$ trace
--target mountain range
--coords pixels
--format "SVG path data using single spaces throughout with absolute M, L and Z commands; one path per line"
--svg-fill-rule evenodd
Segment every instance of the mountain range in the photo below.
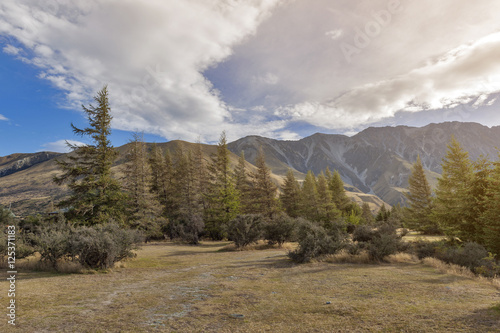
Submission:
M 256 136 L 245 137 L 228 144 L 232 166 L 236 164 L 239 155 L 243 152 L 246 159 L 248 172 L 253 170 L 258 150 L 262 149 L 275 181 L 280 184 L 288 169 L 292 169 L 299 180 L 303 179 L 309 169 L 318 174 L 328 167 L 331 171 L 338 170 L 346 185 L 349 197 L 358 202 L 368 202 L 374 211 L 384 203 L 391 205 L 404 202 L 404 196 L 413 164 L 419 155 L 430 183 L 434 186 L 441 172 L 441 164 L 452 136 L 457 139 L 473 160 L 482 155 L 494 161 L 499 157 L 497 147 L 500 147 L 500 126 L 490 128 L 476 123 L 448 122 L 437 124 L 431 124 L 420 128 L 407 126 L 387 127 L 370 127 L 353 136 L 318 133 L 297 141 L 285 141 Z M 64 154 L 46 152 L 30 154 L 15 154 L 0 158 L 0 205 L 11 205 L 17 214 L 26 214 L 47 210 L 51 202 L 56 202 L 67 194 L 67 189 L 52 184 L 52 177 L 59 172 L 54 159 L 63 158 Z M 164 150 L 174 151 L 179 145 L 185 149 L 192 148 L 194 144 L 176 140 L 158 144 Z M 119 177 L 129 145 L 118 147 L 119 156 L 114 167 L 115 172 Z M 207 159 L 217 148 L 213 145 L 202 145 L 204 153 Z

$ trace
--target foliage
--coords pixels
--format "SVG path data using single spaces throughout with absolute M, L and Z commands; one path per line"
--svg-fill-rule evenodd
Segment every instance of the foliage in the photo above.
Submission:
M 386 223 L 376 228 L 366 225 L 361 225 L 357 227 L 353 234 L 353 242 L 355 242 L 359 248 L 367 249 L 370 260 L 375 261 L 382 261 L 387 256 L 398 252 L 406 248 L 401 240 L 401 236 L 397 234 L 396 229 L 393 225 Z
M 68 155 L 66 159 L 57 161 L 59 168 L 63 171 L 62 175 L 54 177 L 54 181 L 59 185 L 67 183 L 72 193 L 70 197 L 62 201 L 59 206 L 63 208 L 71 208 L 68 217 L 83 224 L 92 225 L 107 222 L 110 218 L 121 222 L 123 218 L 123 203 L 124 197 L 118 181 L 112 177 L 111 167 L 117 156 L 117 152 L 113 148 L 108 138 L 111 132 L 110 127 L 112 118 L 109 105 L 107 87 L 105 86 L 94 99 L 98 104 L 97 108 L 90 104 L 89 108 L 82 106 L 90 126 L 84 129 L 79 129 L 72 124 L 73 132 L 78 135 L 89 137 L 93 144 L 79 146 L 68 143 L 69 147 L 73 150 L 73 154 Z
M 55 268 L 57 268 L 57 263 L 59 260 L 69 256 L 70 252 L 69 241 L 70 236 L 74 233 L 74 229 L 70 224 L 65 221 L 47 225 L 42 228 L 39 233 L 31 235 L 31 242 L 34 246 L 41 256 L 41 260 L 48 262 Z
M 345 247 L 345 243 L 346 235 L 341 232 L 328 232 L 321 226 L 312 222 L 299 218 L 297 237 L 299 245 L 297 249 L 288 253 L 291 259 L 297 262 L 308 262 L 315 258 L 325 255 L 337 253 L 340 250 Z
M 282 192 L 280 198 L 281 204 L 284 211 L 287 215 L 294 218 L 299 216 L 300 212 L 300 201 L 301 191 L 300 186 L 294 175 L 293 171 L 289 168 L 282 186 Z
M 404 218 L 404 225 L 408 228 L 428 234 L 434 234 L 439 232 L 439 228 L 436 222 L 431 217 L 432 210 L 433 208 L 431 188 L 426 178 L 420 156 L 418 156 L 417 160 L 414 164 L 412 173 L 409 179 L 408 193 L 406 193 L 407 203 L 408 205 L 405 211 Z
M 80 262 L 83 266 L 91 268 L 99 268 L 101 269 L 112 268 L 116 262 L 136 256 L 133 250 L 137 249 L 137 244 L 143 241 L 142 234 L 135 230 L 122 228 L 115 223 L 111 223 L 104 225 L 98 225 L 91 227 L 84 226 L 77 229 L 72 234 L 68 241 L 69 253 Z
M 235 218 L 239 212 L 239 208 L 240 204 L 238 200 L 238 195 L 233 183 L 232 174 L 229 165 L 229 151 L 227 148 L 227 142 L 225 132 L 223 132 L 217 146 L 217 153 L 212 156 L 208 168 L 210 179 L 208 191 L 206 195 L 207 197 L 208 207 L 205 211 L 206 218 L 205 223 L 208 235 L 215 240 L 222 240 L 225 236 L 224 229 L 228 222 Z
M 292 241 L 295 239 L 296 223 L 295 219 L 285 214 L 279 214 L 271 219 L 266 221 L 264 225 L 264 238 L 271 244 L 277 244 L 281 247 L 284 243 L 288 241 Z
M 258 213 L 270 218 L 278 211 L 277 187 L 273 182 L 271 178 L 271 171 L 266 165 L 264 153 L 262 147 L 260 147 L 256 160 L 256 171 L 252 173 L 251 177 L 252 181 L 252 188 L 251 192 L 252 198 L 252 205 L 253 213 Z
M 256 242 L 261 239 L 263 233 L 263 229 L 264 219 L 262 215 L 256 214 L 248 214 L 246 215 L 238 215 L 236 218 L 229 222 L 227 229 L 228 234 L 228 238 L 234 242 L 237 248 L 240 248 Z
M 185 242 L 191 244 L 195 245 L 199 244 L 200 235 L 203 231 L 204 227 L 204 222 L 200 215 L 188 214 L 181 216 L 169 223 L 168 228 L 168 234 L 171 239 L 180 239 Z
M 471 205 L 471 199 L 469 195 L 473 177 L 473 169 L 468 154 L 453 137 L 448 147 L 448 152 L 443 160 L 442 167 L 443 171 L 441 176 L 438 180 L 436 191 L 435 207 L 433 211 L 433 217 L 438 224 L 442 227 L 446 235 L 457 237 L 464 241 L 470 240 L 475 238 L 475 233 L 474 229 L 475 219 L 472 213 Z

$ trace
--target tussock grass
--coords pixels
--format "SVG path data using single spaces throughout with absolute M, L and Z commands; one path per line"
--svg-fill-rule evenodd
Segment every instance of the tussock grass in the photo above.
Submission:
M 500 326 L 500 313 L 494 309 L 499 305 L 498 291 L 488 281 L 463 277 L 448 273 L 401 255 L 395 255 L 393 260 L 405 263 L 365 264 L 336 263 L 332 260 L 298 265 L 288 259 L 286 249 L 272 248 L 248 251 L 221 252 L 228 242 L 204 242 L 199 246 L 177 245 L 172 243 L 148 244 L 138 251 L 138 257 L 104 274 L 60 274 L 19 270 L 18 292 L 15 299 L 19 309 L 17 326 L 11 332 L 381 332 L 496 332 Z M 8 283 L 0 280 L 0 289 L 5 290 Z

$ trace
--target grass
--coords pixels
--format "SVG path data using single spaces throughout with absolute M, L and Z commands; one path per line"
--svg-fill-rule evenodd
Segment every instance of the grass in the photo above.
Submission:
M 13 332 L 277 332 L 500 332 L 500 292 L 488 281 L 447 271 L 402 255 L 395 255 L 388 264 L 377 265 L 364 263 L 362 257 L 356 265 L 331 258 L 325 261 L 299 265 L 290 262 L 286 255 L 287 249 L 257 247 L 250 251 L 229 251 L 229 242 L 203 242 L 199 247 L 168 243 L 148 244 L 138 251 L 138 257 L 104 274 L 68 274 L 20 271 L 17 284 L 18 324 Z M 8 283 L 1 280 L 0 288 L 5 291 Z M 1 302 L 6 305 L 6 293 L 2 291 Z

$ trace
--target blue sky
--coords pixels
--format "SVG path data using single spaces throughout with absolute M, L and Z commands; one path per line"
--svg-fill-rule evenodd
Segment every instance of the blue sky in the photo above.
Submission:
M 79 127 L 87 126 L 81 110 L 104 84 L 108 84 L 114 119 L 112 141 L 116 147 L 126 143 L 135 131 L 144 132 L 146 141 L 155 142 L 177 139 L 214 143 L 223 129 L 231 141 L 249 134 L 294 140 L 319 132 L 351 135 L 369 126 L 424 125 L 432 122 L 455 121 L 473 121 L 489 126 L 500 126 L 500 59 L 500 21 L 497 16 L 500 6 L 498 1 L 434 0 L 317 0 L 175 1 L 92 0 L 77 2 L 66 0 L 3 0 L 0 8 L 0 157 L 16 152 L 65 151 L 64 140 L 84 141 L 71 133 L 70 122 Z

